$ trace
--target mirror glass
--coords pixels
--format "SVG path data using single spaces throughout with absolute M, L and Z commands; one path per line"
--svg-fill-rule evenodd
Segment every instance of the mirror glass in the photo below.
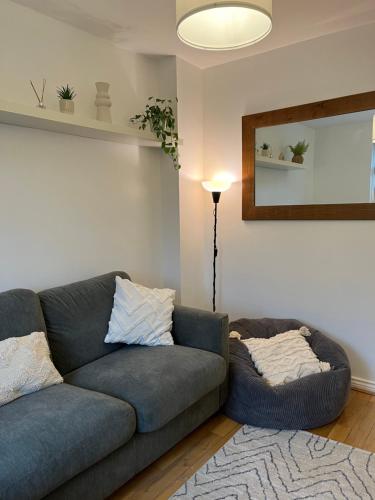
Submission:
M 257 206 L 325 204 L 369 203 L 375 201 L 375 181 L 374 177 L 375 161 L 375 110 L 262 128 L 256 129 L 255 174 L 255 197 Z

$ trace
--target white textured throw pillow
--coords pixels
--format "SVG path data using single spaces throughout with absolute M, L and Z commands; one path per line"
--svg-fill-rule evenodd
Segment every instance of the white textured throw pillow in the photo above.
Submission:
M 0 341 L 0 406 L 8 403 L 24 395 L 38 391 L 49 386 L 62 383 L 63 379 L 53 364 L 50 357 L 50 352 L 45 333 L 41 332 L 34 332 L 27 336 L 10 338 Z
M 241 340 L 247 347 L 257 370 L 267 381 L 271 386 L 284 384 L 311 374 L 324 372 L 330 370 L 330 364 L 319 360 L 304 337 L 311 335 L 309 331 L 305 326 L 298 330 L 291 330 L 277 335 L 268 339 L 260 338 L 252 338 Z
M 105 343 L 115 343 L 138 344 L 151 346 L 164 345 L 174 345 L 171 333 L 172 325 L 172 315 L 174 308 L 175 291 L 168 289 L 152 289 L 133 283 L 127 279 L 123 279 L 117 276 L 116 279 L 116 290 L 114 298 L 114 303 L 110 320 L 108 332 L 105 338 Z

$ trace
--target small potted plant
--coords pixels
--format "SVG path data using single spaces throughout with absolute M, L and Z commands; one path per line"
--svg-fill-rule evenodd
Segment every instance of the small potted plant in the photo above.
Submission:
M 299 141 L 295 146 L 288 145 L 290 149 L 293 154 L 292 162 L 303 164 L 304 160 L 304 156 L 303 156 L 307 151 L 309 147 L 309 145 L 304 139 L 303 141 Z
M 267 143 L 263 143 L 261 147 L 261 155 L 265 157 L 269 157 L 270 153 L 270 145 Z
M 145 130 L 148 125 L 151 131 L 161 143 L 161 148 L 163 152 L 171 158 L 175 169 L 178 170 L 182 167 L 179 162 L 178 145 L 179 138 L 176 129 L 176 122 L 172 106 L 172 100 L 149 97 L 146 105 L 145 110 L 142 114 L 138 114 L 130 118 L 130 122 L 138 125 L 140 130 Z
M 74 89 L 67 84 L 66 86 L 62 86 L 57 89 L 57 95 L 59 99 L 60 108 L 60 112 L 74 114 L 74 98 L 76 97 L 76 93 Z

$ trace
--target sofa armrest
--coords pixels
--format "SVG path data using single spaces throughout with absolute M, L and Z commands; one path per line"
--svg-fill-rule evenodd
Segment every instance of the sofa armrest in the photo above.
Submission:
M 197 309 L 176 305 L 173 314 L 173 325 L 172 334 L 176 344 L 200 349 L 216 353 L 224 357 L 228 362 L 229 350 L 229 339 L 228 314 L 214 313 Z

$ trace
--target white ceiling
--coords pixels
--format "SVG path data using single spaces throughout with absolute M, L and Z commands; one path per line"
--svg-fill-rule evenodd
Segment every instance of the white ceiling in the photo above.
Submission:
M 63 21 L 90 33 L 109 40 L 115 44 L 129 50 L 150 54 L 163 54 L 176 55 L 202 68 L 213 66 L 328 34 L 375 22 L 375 0 L 273 0 L 273 29 L 270 35 L 259 43 L 250 47 L 232 51 L 212 52 L 203 51 L 186 46 L 178 40 L 175 30 L 175 0 L 13 0 L 14 2 L 34 9 L 56 19 Z

